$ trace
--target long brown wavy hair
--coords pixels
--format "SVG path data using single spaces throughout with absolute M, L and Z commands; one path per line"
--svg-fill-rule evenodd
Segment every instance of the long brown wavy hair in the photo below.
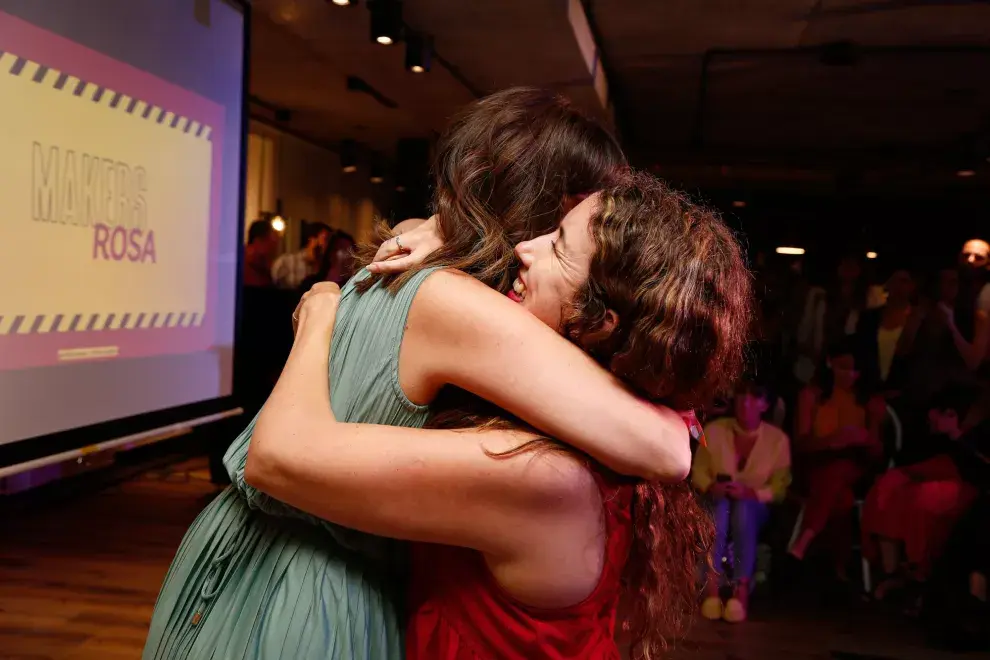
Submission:
M 502 293 L 509 291 L 517 264 L 513 250 L 517 243 L 553 231 L 563 214 L 569 199 L 598 190 L 613 182 L 628 166 L 617 141 L 603 126 L 581 113 L 564 97 L 537 88 L 519 87 L 498 92 L 471 104 L 451 120 L 438 143 L 433 170 L 435 183 L 434 208 L 444 245 L 411 271 L 385 280 L 391 286 L 400 287 L 415 271 L 437 265 L 461 270 Z M 359 259 L 366 265 L 382 241 L 391 235 L 383 227 L 375 245 L 360 252 Z M 373 285 L 381 276 L 370 277 L 361 282 L 362 290 Z
M 717 215 L 648 175 L 634 174 L 602 192 L 589 226 L 595 245 L 588 281 L 569 304 L 562 332 L 643 397 L 681 409 L 700 406 L 729 391 L 742 370 L 752 302 L 750 276 L 738 241 Z M 623 574 L 624 629 L 631 641 L 633 657 L 648 660 L 658 657 L 672 641 L 684 635 L 697 610 L 697 568 L 707 562 L 714 537 L 714 524 L 687 483 L 638 482 L 633 489 L 633 543 Z M 492 406 L 455 390 L 444 393 L 427 425 L 432 428 L 517 428 L 523 425 Z M 574 453 L 573 449 L 542 437 L 493 457 L 506 458 L 528 451 L 554 450 Z M 603 332 L 607 310 L 615 312 L 619 321 L 610 332 Z

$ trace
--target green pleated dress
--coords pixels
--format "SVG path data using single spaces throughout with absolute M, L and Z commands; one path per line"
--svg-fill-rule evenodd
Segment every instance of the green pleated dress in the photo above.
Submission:
M 147 660 L 255 659 L 260 660 L 397 660 L 403 657 L 404 554 L 401 543 L 349 530 L 311 516 L 260 493 L 243 482 L 243 470 L 255 419 L 230 446 L 224 460 L 233 482 L 197 518 L 180 545 L 159 594 L 142 659 Z M 333 334 L 329 369 L 334 413 L 338 420 L 421 428 L 426 420 L 427 408 L 410 403 L 398 381 L 399 351 L 408 312 L 417 289 L 433 270 L 423 270 L 394 295 L 378 285 L 361 295 L 353 286 L 367 273 L 361 273 L 344 287 Z

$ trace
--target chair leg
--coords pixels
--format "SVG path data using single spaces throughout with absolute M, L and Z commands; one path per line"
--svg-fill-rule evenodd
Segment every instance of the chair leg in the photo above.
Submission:
M 856 544 L 860 554 L 863 587 L 866 594 L 870 594 L 872 590 L 871 568 L 863 550 L 861 541 Z M 863 500 L 856 500 L 856 512 L 858 525 L 857 532 L 862 533 Z
M 795 523 L 795 525 L 787 546 L 789 552 L 798 539 L 803 521 L 803 517 L 805 512 L 805 507 L 802 505 Z

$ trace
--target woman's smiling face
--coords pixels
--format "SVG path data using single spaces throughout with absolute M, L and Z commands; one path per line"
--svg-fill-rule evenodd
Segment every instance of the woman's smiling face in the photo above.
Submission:
M 588 278 L 595 245 L 590 230 L 590 220 L 599 202 L 599 195 L 592 195 L 583 200 L 567 213 L 556 231 L 518 244 L 514 250 L 521 263 L 521 268 L 509 297 L 549 326 L 560 331 L 564 311 Z

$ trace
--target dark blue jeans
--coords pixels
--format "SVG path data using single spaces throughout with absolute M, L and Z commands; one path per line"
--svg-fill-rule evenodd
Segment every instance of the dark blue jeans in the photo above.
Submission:
M 733 580 L 752 579 L 756 563 L 759 534 L 768 517 L 768 505 L 756 500 L 734 500 L 725 498 L 713 500 L 711 504 L 713 518 L 716 530 L 716 537 L 713 549 L 713 562 L 717 571 L 722 565 L 722 558 L 727 556 L 730 532 L 734 560 L 733 569 Z

